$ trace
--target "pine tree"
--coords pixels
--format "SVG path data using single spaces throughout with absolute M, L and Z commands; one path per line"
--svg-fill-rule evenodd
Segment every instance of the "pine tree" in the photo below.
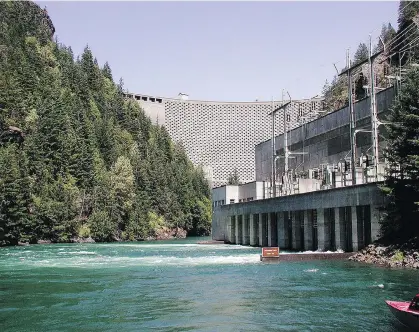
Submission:
M 112 72 L 110 67 L 107 61 L 104 65 L 102 71 L 103 76 L 110 80 L 111 81 L 113 81 Z
M 30 181 L 26 172 L 26 160 L 21 152 L 14 143 L 5 147 L 0 149 L 0 181 L 0 244 L 15 245 L 20 241 L 25 240 L 30 240 L 31 236 L 25 231 L 30 231 L 31 221 L 30 209 L 32 202 L 30 196 Z
M 364 43 L 360 43 L 354 55 L 353 61 L 353 65 L 357 64 L 369 58 L 369 51 L 367 45 Z
M 416 16 L 419 11 L 419 2 L 415 1 L 411 1 L 401 0 L 399 4 L 399 14 L 398 19 L 399 31 L 403 30 L 405 28 L 412 22 L 412 18 Z
M 89 47 L 75 60 L 71 48 L 52 40 L 53 27 L 45 22 L 42 10 L 33 2 L 0 2 L 0 175 L 0 245 L 43 239 L 67 243 L 72 237 L 92 235 L 97 241 L 112 241 L 120 239 L 138 240 L 156 234 L 154 227 L 182 227 L 194 234 L 209 234 L 210 214 L 209 187 L 202 173 L 193 166 L 182 149 L 172 142 L 165 128 L 153 125 L 136 101 L 124 99 L 122 80 L 115 85 L 109 63 L 100 68 Z
M 398 39 L 396 45 L 393 45 L 392 51 L 395 55 L 394 59 L 392 59 L 395 63 L 399 64 L 399 59 L 402 66 L 412 60 L 416 60 L 419 59 L 419 49 L 417 46 L 417 42 L 415 42 L 418 36 L 417 28 L 415 26 L 412 31 L 409 27 L 413 22 L 413 18 L 418 16 L 419 10 L 419 2 L 415 1 L 407 1 L 401 0 L 399 6 L 399 11 L 398 22 L 399 26 L 397 34 Z
M 387 217 L 384 222 L 382 228 L 384 237 L 390 235 L 394 238 L 405 238 L 419 234 L 419 211 L 418 207 L 419 201 L 419 94 L 419 70 L 415 69 L 408 73 L 399 95 L 394 104 L 391 110 L 389 132 L 389 143 L 385 153 L 387 159 L 389 163 L 389 171 L 383 189 L 389 198 L 389 205 L 387 209 Z

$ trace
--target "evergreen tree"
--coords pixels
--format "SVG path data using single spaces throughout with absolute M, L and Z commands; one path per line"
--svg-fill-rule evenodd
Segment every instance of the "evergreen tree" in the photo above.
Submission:
M 392 238 L 397 238 L 404 239 L 412 236 L 419 235 L 419 211 L 418 207 L 419 201 L 419 87 L 419 70 L 415 69 L 408 73 L 399 95 L 392 107 L 390 118 L 391 124 L 389 127 L 389 143 L 385 153 L 387 159 L 389 163 L 389 169 L 383 189 L 389 198 L 389 205 L 387 209 L 387 215 L 382 226 L 383 236 L 385 237 L 391 235 Z
M 402 66 L 412 60 L 419 60 L 419 49 L 417 46 L 417 40 L 418 34 L 416 26 L 412 31 L 409 27 L 413 22 L 413 18 L 417 16 L 419 12 L 419 2 L 415 1 L 407 1 L 401 0 L 399 6 L 399 11 L 398 22 L 399 26 L 398 31 L 396 36 L 398 39 L 396 45 L 393 45 L 392 52 L 396 54 L 393 60 L 399 66 L 399 59 Z
M 340 108 L 345 107 L 348 103 L 348 98 L 347 77 L 343 76 L 337 77 L 336 75 L 330 84 L 325 84 L 323 90 L 324 104 L 324 108 L 329 111 L 333 111 Z
M 67 242 L 78 236 L 91 236 L 98 241 L 139 240 L 154 236 L 160 227 L 180 227 L 195 235 L 210 234 L 211 208 L 209 187 L 202 172 L 193 166 L 180 146 L 173 143 L 164 127 L 153 124 L 136 101 L 124 99 L 122 80 L 115 85 L 109 63 L 100 68 L 89 47 L 85 48 L 79 59 L 75 60 L 71 49 L 51 39 L 54 29 L 45 17 L 45 13 L 33 2 L 0 2 L 0 175 L 0 245 L 16 244 L 20 241 L 35 242 L 40 239 Z
M 357 64 L 369 58 L 369 51 L 367 45 L 364 43 L 360 43 L 354 55 L 353 61 L 353 65 Z
M 410 0 L 410 1 L 405 0 L 401 0 L 399 4 L 399 12 L 398 19 L 399 31 L 400 31 L 407 27 L 412 21 L 413 17 L 414 17 L 418 14 L 419 10 L 419 2 Z
M 22 239 L 31 239 L 30 228 L 32 221 L 30 211 L 32 203 L 30 195 L 30 180 L 25 171 L 27 166 L 27 161 L 23 154 L 14 143 L 0 149 L 0 240 L 0 244 L 15 245 Z

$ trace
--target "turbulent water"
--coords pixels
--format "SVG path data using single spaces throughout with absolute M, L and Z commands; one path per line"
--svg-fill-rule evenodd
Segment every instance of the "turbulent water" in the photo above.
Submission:
M 413 270 L 387 269 L 345 261 L 284 262 L 278 264 L 261 263 L 259 259 L 260 249 L 238 246 L 196 244 L 198 238 L 166 242 L 99 244 L 76 244 L 36 245 L 24 247 L 0 248 L 0 330 L 5 331 L 292 331 L 401 331 L 405 330 L 388 311 L 384 299 L 408 300 L 419 291 L 419 273 Z

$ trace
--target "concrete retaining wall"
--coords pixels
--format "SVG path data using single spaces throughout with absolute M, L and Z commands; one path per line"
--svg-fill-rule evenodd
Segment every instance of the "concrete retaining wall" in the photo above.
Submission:
M 375 183 L 312 192 L 217 207 L 213 210 L 212 229 L 212 240 L 221 240 L 228 243 L 247 244 L 258 246 L 265 246 L 276 244 L 283 248 L 288 248 L 298 250 L 332 250 L 341 249 L 347 251 L 355 251 L 377 239 L 379 235 L 380 208 L 385 206 L 385 197 Z

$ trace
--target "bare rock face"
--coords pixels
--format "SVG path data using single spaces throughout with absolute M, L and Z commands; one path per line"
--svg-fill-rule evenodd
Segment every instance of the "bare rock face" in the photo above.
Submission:
M 37 244 L 50 244 L 53 242 L 50 240 L 41 240 L 43 239 L 39 240 L 38 239 Z
M 391 267 L 401 267 L 419 269 L 419 257 L 418 239 L 414 238 L 403 244 L 394 244 L 386 247 L 379 244 L 373 244 L 369 245 L 349 258 L 349 260 L 374 264 Z
M 174 228 L 172 229 L 165 227 L 162 228 L 156 231 L 156 235 L 153 237 L 146 239 L 149 240 L 166 240 L 178 238 L 186 238 L 187 234 L 187 231 L 181 228 Z
M 78 237 L 75 237 L 70 239 L 70 241 L 73 243 L 95 243 L 95 241 L 90 237 L 86 238 Z

